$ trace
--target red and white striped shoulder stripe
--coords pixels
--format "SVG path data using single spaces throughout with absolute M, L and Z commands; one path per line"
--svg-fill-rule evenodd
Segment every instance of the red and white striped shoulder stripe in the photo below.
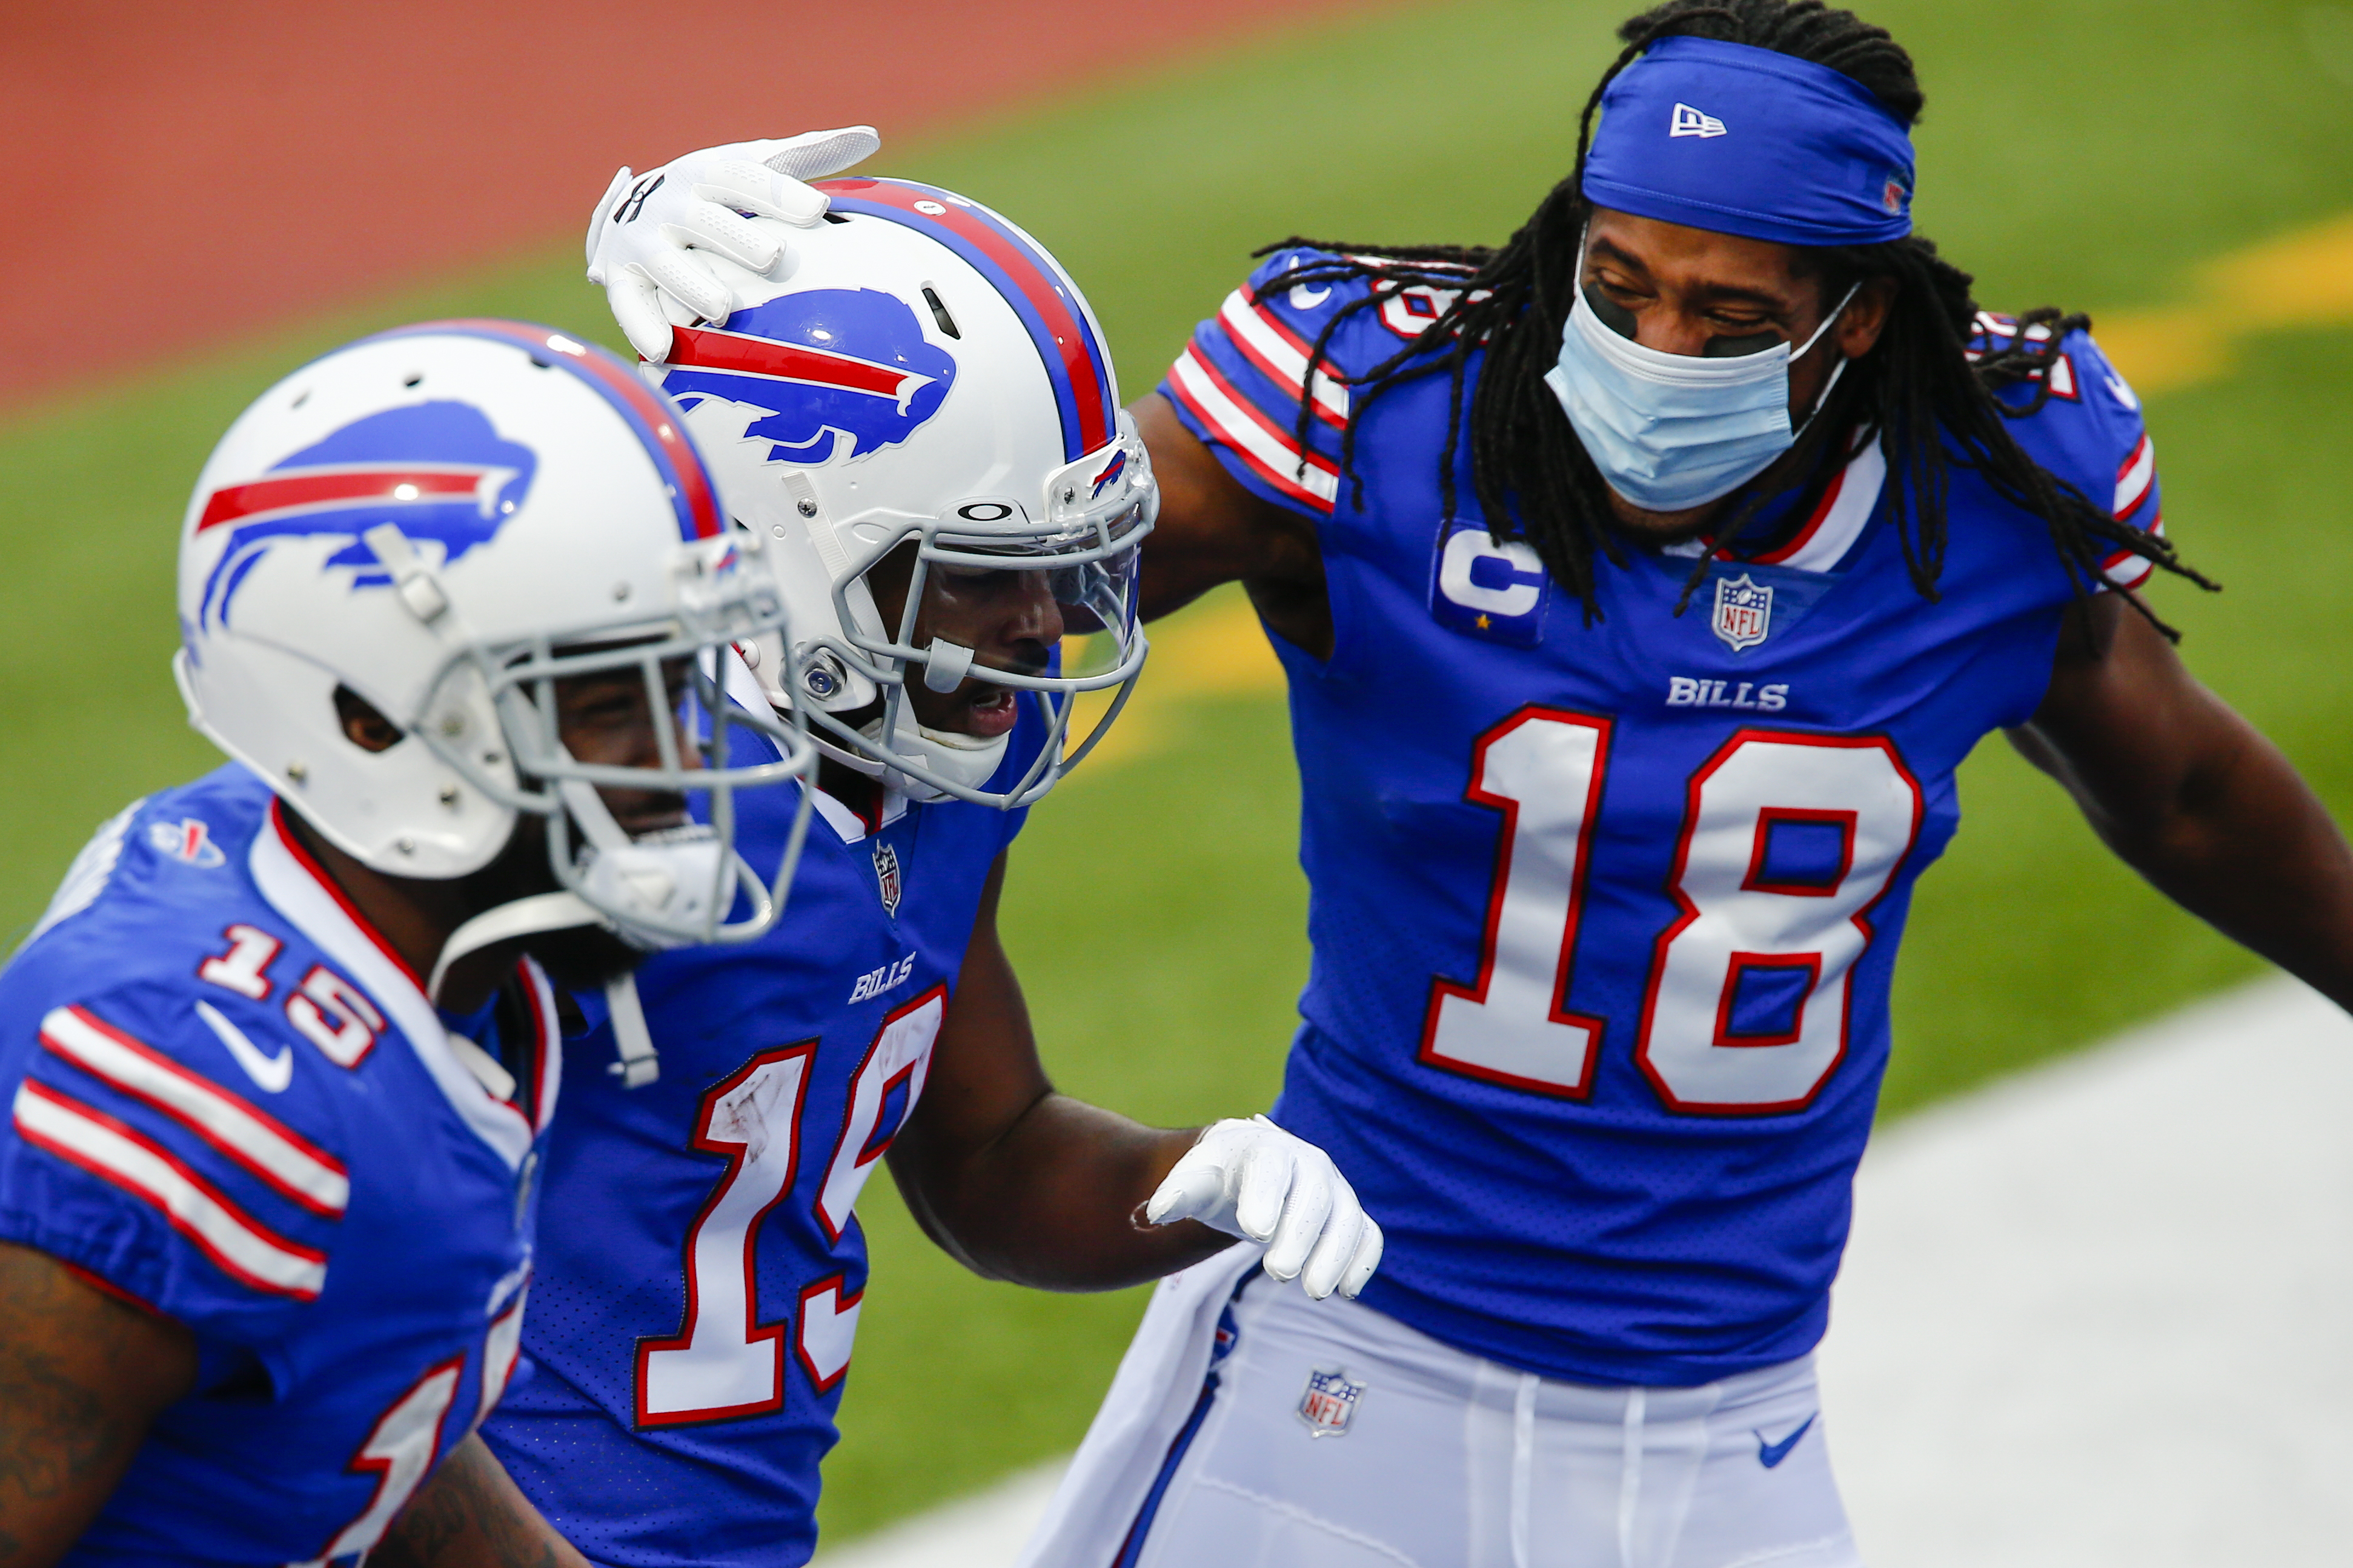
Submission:
M 1276 491 L 1325 514 L 1334 510 L 1339 487 L 1336 465 L 1316 452 L 1301 450 L 1292 429 L 1269 417 L 1189 342 L 1171 370 L 1168 384 L 1179 403 Z
M 2147 499 L 2154 486 L 2156 472 L 2152 441 L 2145 431 L 2133 449 L 2119 467 L 2113 501 L 2113 513 L 2120 521 L 2129 521 Z
M 154 1205 L 171 1225 L 228 1276 L 255 1289 L 305 1301 L 316 1299 L 324 1286 L 327 1258 L 264 1226 L 173 1152 L 104 1110 L 29 1079 L 19 1085 L 13 1105 L 13 1125 L 25 1141 Z
M 16 1129 L 28 1142 L 150 1202 L 225 1272 L 256 1289 L 306 1300 L 323 1286 L 326 1256 L 280 1235 L 254 1218 L 209 1179 L 162 1144 L 102 1110 L 55 1087 L 28 1080 L 20 1086 L 12 1110 Z M 39 1037 L 45 1048 L 111 1089 L 156 1110 L 293 1203 L 326 1219 L 340 1219 L 349 1203 L 349 1174 L 342 1163 L 257 1107 L 81 1007 L 56 1007 L 42 1019 Z
M 1285 389 L 1293 399 L 1305 398 L 1311 344 L 1262 302 L 1237 289 L 1226 298 L 1218 321 L 1236 347 L 1251 364 Z M 1347 389 L 1334 378 L 1335 367 L 1326 360 L 1318 362 L 1314 380 L 1314 416 L 1335 429 L 1345 427 L 1351 402 Z
M 323 1218 L 339 1219 L 349 1205 L 349 1181 L 345 1165 L 254 1105 L 77 1005 L 54 1009 L 41 1021 L 40 1040 L 48 1051 L 171 1118 L 287 1198 Z
M 2152 441 L 2145 431 L 2133 449 L 2120 464 L 2112 505 L 2114 517 L 2122 521 L 2133 521 L 2156 489 L 2156 468 Z M 2150 561 L 2127 550 L 2117 550 L 2102 562 L 2102 573 L 2109 583 L 2120 588 L 2135 589 L 2146 582 L 2155 568 Z M 2161 537 L 2165 531 L 2161 514 L 2147 524 L 2147 532 Z

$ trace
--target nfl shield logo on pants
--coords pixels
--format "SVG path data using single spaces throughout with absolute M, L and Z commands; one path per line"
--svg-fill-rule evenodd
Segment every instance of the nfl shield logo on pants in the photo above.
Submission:
M 1348 1380 L 1344 1371 L 1337 1369 L 1318 1369 L 1311 1372 L 1297 1409 L 1298 1417 L 1309 1427 L 1312 1437 L 1345 1435 L 1366 1384 Z
M 1736 653 L 1765 641 L 1769 634 L 1774 589 L 1756 584 L 1745 572 L 1739 578 L 1717 578 L 1712 628 L 1715 636 Z

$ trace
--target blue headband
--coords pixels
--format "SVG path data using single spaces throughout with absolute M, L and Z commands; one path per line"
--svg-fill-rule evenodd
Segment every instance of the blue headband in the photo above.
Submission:
M 1859 245 L 1894 240 L 1909 233 L 1915 154 L 1906 131 L 1873 93 L 1845 74 L 1769 49 L 1677 35 L 1660 41 L 1610 82 L 1583 171 L 1582 192 L 1595 205 L 1671 223 L 1799 246 Z

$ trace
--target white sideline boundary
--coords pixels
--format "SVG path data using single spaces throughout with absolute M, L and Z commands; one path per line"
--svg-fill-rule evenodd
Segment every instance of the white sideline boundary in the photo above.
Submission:
M 2343 1564 L 2353 1558 L 2353 1021 L 2300 984 L 2274 978 L 2206 1002 L 2098 1047 L 1898 1123 L 1864 1161 L 1854 1237 L 1821 1356 L 1829 1438 L 1861 1545 L 1877 1568 L 2169 1568 Z
M 1856 1224 L 1821 1358 L 1827 1433 L 1862 1549 L 1874 1568 L 2289 1568 L 2353 1562 L 2353 1022 L 2295 982 L 2274 978 L 2202 1003 L 2099 1047 L 1905 1120 L 1877 1138 L 1858 1178 Z M 1056 1462 L 818 1558 L 818 1568 L 1008 1568 L 1061 1470 Z
M 1042 1515 L 1068 1461 L 1058 1459 L 1024 1471 L 985 1490 L 944 1505 L 832 1551 L 820 1546 L 811 1568 L 1010 1568 L 1033 1526 Z

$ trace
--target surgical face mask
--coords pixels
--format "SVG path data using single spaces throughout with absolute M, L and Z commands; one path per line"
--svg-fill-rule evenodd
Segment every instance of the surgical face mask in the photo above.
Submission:
M 1564 335 L 1557 364 L 1545 375 L 1581 441 L 1611 489 L 1637 507 L 1660 513 L 1685 510 L 1722 498 L 1758 474 L 1793 445 L 1799 433 L 1789 425 L 1789 366 L 1818 342 L 1854 297 L 1852 288 L 1802 346 L 1781 342 L 1749 355 L 1720 359 L 1672 354 L 1644 347 L 1604 324 L 1579 287 Z M 1846 365 L 1841 358 L 1814 406 L 1818 412 Z

